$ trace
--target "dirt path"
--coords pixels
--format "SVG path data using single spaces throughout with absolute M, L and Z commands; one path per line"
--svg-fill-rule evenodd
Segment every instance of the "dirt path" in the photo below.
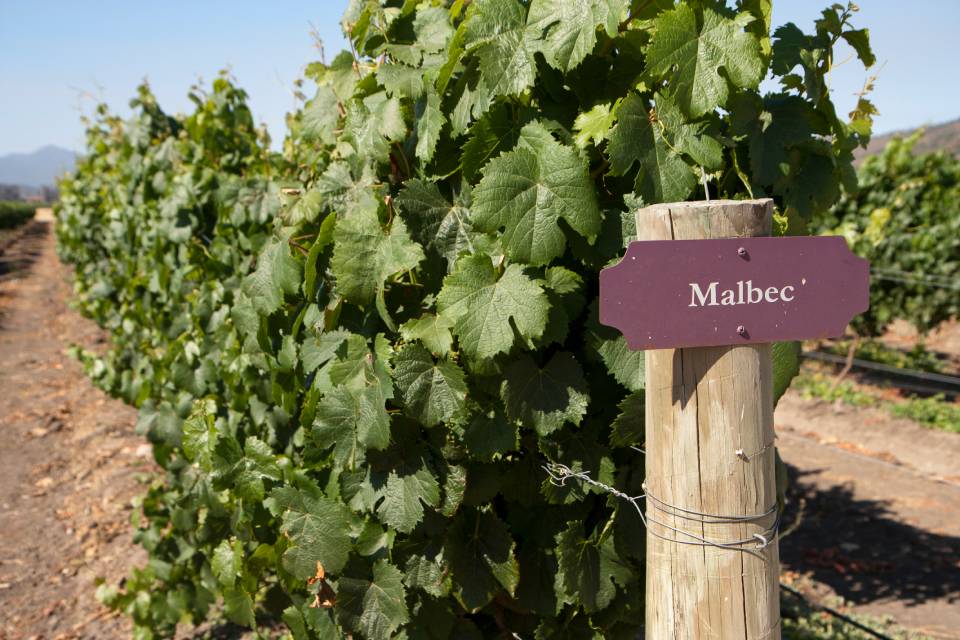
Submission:
M 0 639 L 128 638 L 130 625 L 94 601 L 94 579 L 102 575 L 114 581 L 145 559 L 130 537 L 131 500 L 143 490 L 136 477 L 152 470 L 149 447 L 132 431 L 136 411 L 94 389 L 78 364 L 63 353 L 71 343 L 95 348 L 102 336 L 97 327 L 67 307 L 69 291 L 47 227 L 41 226 L 0 261 Z M 960 639 L 960 435 L 937 433 L 869 409 L 854 411 L 802 400 L 792 392 L 783 399 L 776 415 L 780 449 L 792 472 L 792 499 L 787 516 L 787 529 L 800 517 L 799 526 L 782 541 L 784 570 L 814 579 L 814 596 L 840 595 L 862 612 L 893 616 L 904 625 L 938 638 Z
M 132 498 L 144 489 L 134 477 L 153 468 L 149 449 L 133 431 L 135 410 L 93 388 L 79 364 L 65 355 L 64 349 L 75 342 L 92 348 L 102 336 L 96 326 L 66 307 L 70 289 L 64 280 L 64 269 L 55 256 L 53 239 L 47 223 L 39 224 L 0 259 L 0 515 L 0 639 L 114 638 L 129 637 L 129 623 L 100 606 L 94 599 L 94 579 L 101 575 L 115 581 L 145 559 L 132 541 L 129 520 Z
M 819 600 L 836 594 L 854 606 L 854 611 L 895 618 L 901 625 L 939 639 L 960 639 L 960 435 L 926 429 L 907 420 L 895 419 L 879 409 L 855 409 L 804 400 L 791 391 L 782 399 L 775 416 L 779 449 L 791 472 L 791 503 L 787 510 L 785 531 L 797 522 L 797 528 L 783 539 L 780 550 L 784 570 L 815 580 L 812 596 Z

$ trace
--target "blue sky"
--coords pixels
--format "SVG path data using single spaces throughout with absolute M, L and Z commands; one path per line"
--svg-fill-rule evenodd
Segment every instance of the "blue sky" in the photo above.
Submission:
M 283 138 L 285 113 L 296 106 L 290 88 L 306 63 L 319 58 L 311 32 L 315 29 L 325 44 L 328 60 L 345 45 L 337 24 L 346 0 L 289 1 L 274 3 L 239 0 L 169 1 L 154 3 L 107 0 L 80 2 L 40 0 L 0 0 L 0 153 L 30 151 L 47 143 L 80 150 L 83 145 L 80 111 L 89 112 L 100 99 L 122 114 L 139 81 L 148 78 L 163 107 L 169 111 L 188 110 L 187 89 L 200 78 L 208 82 L 227 66 L 248 92 L 255 117 L 267 124 L 276 142 Z M 960 118 L 960 76 L 955 67 L 956 28 L 960 25 L 960 0 L 861 0 L 857 24 L 870 28 L 880 70 L 873 98 L 881 111 L 875 130 L 882 132 Z M 849 111 L 867 75 L 855 60 L 835 68 L 831 83 L 841 112 Z M 792 21 L 809 32 L 825 0 L 774 0 L 774 25 Z

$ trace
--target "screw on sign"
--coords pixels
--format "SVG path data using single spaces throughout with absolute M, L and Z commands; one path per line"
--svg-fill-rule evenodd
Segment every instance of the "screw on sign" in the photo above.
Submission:
M 840 237 L 770 238 L 773 204 L 771 199 L 746 201 L 714 201 L 654 205 L 637 212 L 638 241 L 630 244 L 622 260 L 600 274 L 600 322 L 621 330 L 632 350 L 645 350 L 646 444 L 645 516 L 647 528 L 646 638 L 678 638 L 761 639 L 780 638 L 778 533 L 779 513 L 776 505 L 771 342 L 841 335 L 851 319 L 868 308 L 869 264 L 851 253 Z

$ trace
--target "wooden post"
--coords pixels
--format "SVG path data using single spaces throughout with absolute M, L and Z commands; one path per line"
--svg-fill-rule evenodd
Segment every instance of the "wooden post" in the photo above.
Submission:
M 779 590 L 779 563 L 777 539 L 762 548 L 761 535 L 770 531 L 776 519 L 776 504 L 771 349 L 769 344 L 653 350 L 646 353 L 646 512 L 648 520 L 646 584 L 646 640 L 690 639 L 751 640 L 780 639 Z M 653 205 L 636 213 L 639 240 L 672 240 L 762 236 L 771 235 L 772 200 L 716 201 Z M 750 539 L 758 542 L 727 549 L 702 543 L 702 539 L 719 544 Z M 692 514 L 727 516 L 764 516 L 743 523 Z

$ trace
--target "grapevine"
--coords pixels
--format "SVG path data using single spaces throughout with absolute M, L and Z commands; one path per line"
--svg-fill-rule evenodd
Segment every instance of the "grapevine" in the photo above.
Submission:
M 294 638 L 635 637 L 643 609 L 644 532 L 636 512 L 600 490 L 552 484 L 543 466 L 558 463 L 635 496 L 643 479 L 643 355 L 597 321 L 597 275 L 635 235 L 633 212 L 644 203 L 705 198 L 774 197 L 788 230 L 831 206 L 854 182 L 851 153 L 868 141 L 872 109 L 865 98 L 849 119 L 838 118 L 825 84 L 836 44 L 848 41 L 867 67 L 874 63 L 866 31 L 851 27 L 852 6 L 827 8 L 809 36 L 790 23 L 770 34 L 770 3 L 514 0 L 431 2 L 354 0 L 342 19 L 352 50 L 305 68 L 316 93 L 291 115 L 282 153 L 271 152 L 265 133 L 254 125 L 244 94 L 227 75 L 190 94 L 196 109 L 188 116 L 168 116 L 144 85 L 126 122 L 102 107 L 88 125 L 88 152 L 61 186 L 57 246 L 74 267 L 77 305 L 111 332 L 112 346 L 104 355 L 77 352 L 98 384 L 139 407 L 138 429 L 149 439 L 163 474 L 144 495 L 135 534 L 151 558 L 121 585 L 102 584 L 100 599 L 132 616 L 138 638 L 169 637 L 178 625 L 219 615 L 252 629 L 282 621 Z M 796 370 L 795 349 L 777 348 L 778 394 Z M 758 84 L 771 71 L 782 90 L 762 96 Z

